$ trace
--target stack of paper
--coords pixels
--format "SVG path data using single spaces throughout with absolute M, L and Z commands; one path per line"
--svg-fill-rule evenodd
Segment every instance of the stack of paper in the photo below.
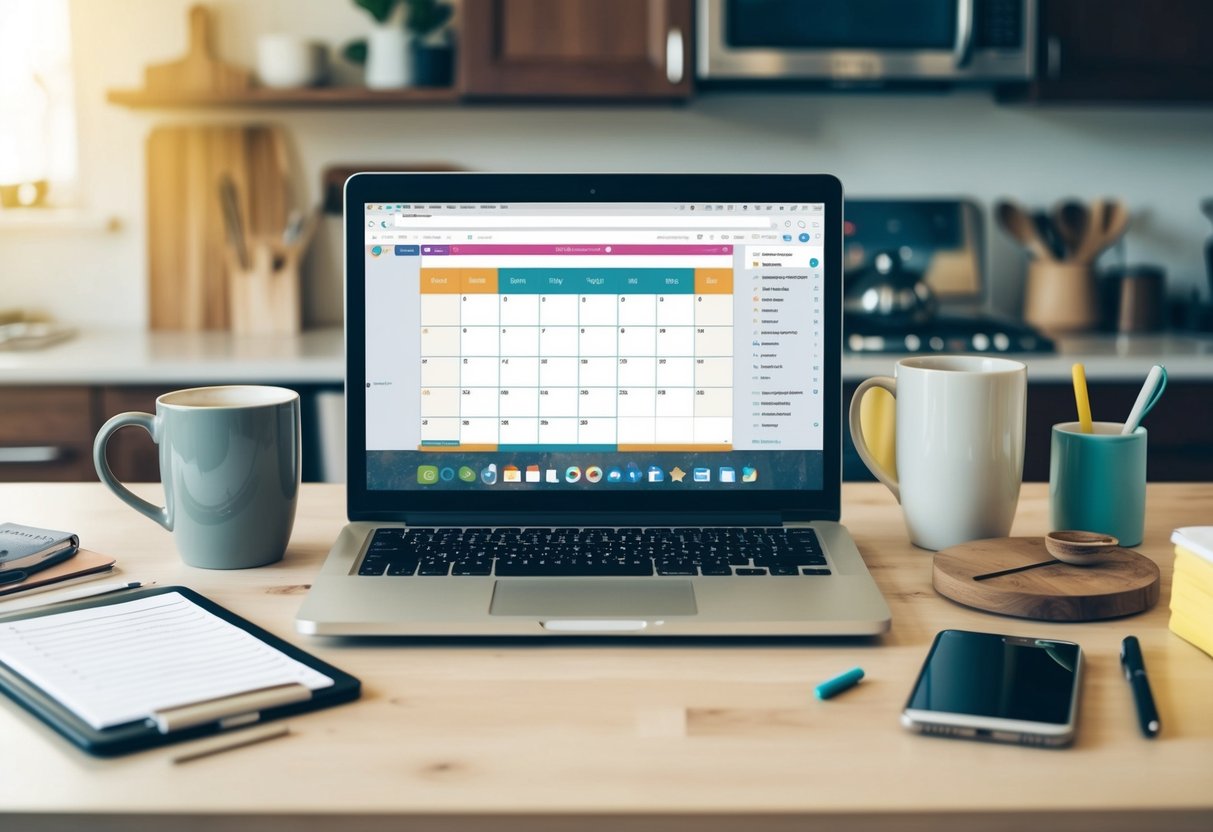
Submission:
M 1169 625 L 1171 631 L 1213 656 L 1213 526 L 1176 528 L 1171 538 L 1176 552 L 1170 608 L 1172 613 Z

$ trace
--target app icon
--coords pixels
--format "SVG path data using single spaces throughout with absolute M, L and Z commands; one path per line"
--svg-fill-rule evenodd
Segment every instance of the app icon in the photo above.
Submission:
M 649 483 L 659 482 L 663 482 L 665 478 L 664 470 L 660 466 L 650 465 L 647 470 L 647 478 Z
M 818 258 L 810 258 L 810 266 L 814 268 L 818 266 L 820 262 Z
M 791 234 L 784 234 L 783 233 L 782 238 L 784 242 L 791 242 L 793 238 Z
M 629 462 L 625 468 L 624 473 L 624 479 L 631 484 L 635 484 L 643 481 L 644 476 L 639 467 L 636 463 Z
M 497 466 L 494 464 L 490 464 L 480 471 L 480 477 L 482 482 L 487 485 L 492 485 L 496 483 L 497 479 Z
M 742 482 L 746 483 L 755 482 L 757 481 L 758 473 L 755 467 L 744 466 L 742 470 Z
M 598 466 L 590 466 L 585 469 L 585 477 L 588 482 L 593 483 L 599 482 L 603 476 L 603 470 Z
M 517 467 L 511 464 L 508 464 L 503 467 L 503 481 L 507 483 L 513 482 L 516 483 L 521 482 L 521 472 Z
M 376 245 L 371 248 L 370 252 L 373 257 L 379 257 L 382 253 L 384 249 L 380 246 Z
M 720 467 L 718 473 L 720 483 L 736 483 L 736 475 L 734 467 Z
M 437 466 L 429 465 L 422 465 L 417 467 L 417 483 L 424 485 L 428 485 L 435 484 L 438 480 L 439 472 Z
M 540 480 L 540 469 L 538 465 L 527 465 L 525 472 L 525 481 L 529 483 L 538 483 Z
M 672 482 L 683 482 L 686 472 L 676 465 L 669 473 Z
M 711 480 L 710 468 L 695 468 L 693 471 L 693 482 L 710 482 Z
M 623 481 L 623 471 L 617 467 L 612 467 L 607 472 L 606 477 L 607 483 L 619 483 Z
M 557 483 L 559 479 L 559 472 L 555 469 L 546 469 L 545 474 L 545 480 L 549 483 Z
M 581 469 L 576 466 L 569 466 L 565 472 L 565 482 L 572 483 L 578 482 L 581 478 Z
M 798 236 L 799 241 L 803 243 L 808 242 L 811 236 L 807 233 L 800 233 Z
M 470 467 L 465 465 L 460 467 L 458 470 L 457 475 L 460 481 L 467 483 L 472 483 L 476 481 L 476 472 Z
M 455 479 L 456 473 L 454 469 L 449 467 L 443 467 L 440 472 L 440 479 L 444 482 L 450 482 Z

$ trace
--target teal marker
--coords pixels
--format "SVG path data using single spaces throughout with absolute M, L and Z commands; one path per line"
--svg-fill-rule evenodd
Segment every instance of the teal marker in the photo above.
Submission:
M 864 677 L 863 668 L 855 667 L 816 686 L 815 691 L 816 697 L 820 700 L 826 700 L 845 690 L 859 683 Z

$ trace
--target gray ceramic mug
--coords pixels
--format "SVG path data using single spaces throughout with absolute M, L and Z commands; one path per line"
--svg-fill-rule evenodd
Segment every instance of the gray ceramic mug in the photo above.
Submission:
M 300 402 L 297 392 L 285 388 L 261 386 L 225 386 L 181 390 L 158 397 L 155 415 L 137 412 L 119 413 L 104 424 L 94 442 L 94 460 L 99 479 L 124 502 L 173 533 L 177 547 L 187 565 L 215 569 L 234 569 L 261 566 L 282 559 L 292 530 L 301 478 Z M 136 496 L 115 478 L 105 458 L 106 444 L 115 431 L 130 424 L 144 428 L 159 447 L 160 470 L 167 506 L 157 506 Z

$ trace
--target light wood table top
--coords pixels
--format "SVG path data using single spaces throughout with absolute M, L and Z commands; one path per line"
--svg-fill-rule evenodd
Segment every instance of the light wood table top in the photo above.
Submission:
M 289 719 L 292 736 L 182 765 L 169 762 L 186 744 L 109 760 L 89 758 L 9 702 L 0 703 L 0 823 L 5 830 L 214 828 L 215 815 L 241 829 L 296 830 L 462 829 L 547 830 L 570 828 L 641 830 L 970 829 L 1213 829 L 1213 660 L 1167 631 L 1172 527 L 1212 521 L 1213 485 L 1150 485 L 1146 540 L 1137 550 L 1159 562 L 1164 577 L 1160 605 L 1139 617 L 1101 623 L 1055 624 L 992 616 L 955 605 L 931 589 L 930 553 L 911 547 L 892 496 L 877 484 L 844 486 L 844 517 L 893 611 L 892 631 L 881 639 L 671 646 L 650 644 L 420 645 L 402 641 L 343 643 L 295 635 L 292 616 L 344 519 L 344 491 L 340 486 L 305 485 L 292 545 L 280 565 L 242 572 L 199 571 L 181 565 L 168 533 L 119 504 L 98 484 L 0 485 L 4 519 L 78 531 L 87 547 L 117 556 L 124 577 L 188 586 L 362 679 L 365 695 L 356 703 Z M 918 737 L 899 727 L 899 715 L 933 635 L 947 627 L 1076 640 L 1089 658 L 1077 742 L 1065 751 Z M 1131 693 L 1117 666 L 1120 639 L 1131 632 L 1141 640 L 1163 724 L 1162 736 L 1150 742 L 1139 735 Z M 1047 487 L 1025 484 L 1013 534 L 1040 535 L 1047 531 Z M 826 703 L 814 700 L 813 685 L 857 664 L 868 673 L 861 685 Z M 157 486 L 135 488 L 152 499 Z

